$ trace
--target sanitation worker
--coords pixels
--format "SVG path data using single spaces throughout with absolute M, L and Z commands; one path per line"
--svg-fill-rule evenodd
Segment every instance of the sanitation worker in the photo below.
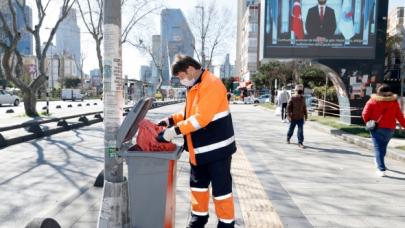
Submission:
M 208 220 L 209 215 L 208 210 L 210 194 L 209 189 L 211 183 L 216 214 L 218 219 L 218 228 L 223 228 L 234 227 L 234 201 L 232 192 L 231 159 L 232 155 L 236 150 L 236 146 L 232 120 L 227 98 L 227 90 L 220 79 L 207 70 L 202 68 L 201 64 L 191 57 L 187 56 L 177 55 L 175 60 L 171 67 L 172 75 L 176 76 L 180 79 L 180 83 L 187 88 L 186 104 L 184 110 L 160 121 L 159 125 L 168 127 L 156 137 L 161 142 L 167 142 L 172 140 L 177 136 L 184 136 L 184 148 L 189 154 L 189 160 L 191 168 L 190 179 L 192 212 L 191 210 L 191 219 L 187 227 L 190 228 L 197 228 L 204 227 Z

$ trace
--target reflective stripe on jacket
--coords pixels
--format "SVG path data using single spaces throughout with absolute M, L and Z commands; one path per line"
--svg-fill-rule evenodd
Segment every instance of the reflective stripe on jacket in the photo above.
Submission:
M 202 164 L 222 159 L 228 157 L 236 151 L 235 139 L 231 115 L 229 109 L 226 93 L 226 89 L 221 80 L 208 71 L 206 69 L 201 76 L 196 82 L 194 86 L 188 89 L 185 109 L 185 113 L 178 113 L 172 115 L 173 122 L 179 127 L 180 131 L 185 137 L 185 148 L 190 154 L 190 161 L 193 165 Z

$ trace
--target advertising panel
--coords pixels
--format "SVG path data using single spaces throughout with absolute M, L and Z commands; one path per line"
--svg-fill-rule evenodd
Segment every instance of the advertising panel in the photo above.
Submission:
M 378 4 L 378 0 L 265 0 L 261 10 L 262 14 L 261 41 L 262 48 L 261 55 L 262 58 L 302 58 L 333 59 L 375 59 L 376 33 L 377 28 L 376 11 Z

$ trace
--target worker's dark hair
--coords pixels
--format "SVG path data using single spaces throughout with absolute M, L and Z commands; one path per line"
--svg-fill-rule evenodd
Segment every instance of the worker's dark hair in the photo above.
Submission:
M 202 67 L 200 63 L 191 57 L 190 56 L 180 55 L 176 55 L 174 62 L 173 62 L 171 67 L 172 73 L 172 75 L 176 75 L 180 72 L 186 72 L 186 71 L 190 65 L 196 69 L 201 69 L 201 67 Z

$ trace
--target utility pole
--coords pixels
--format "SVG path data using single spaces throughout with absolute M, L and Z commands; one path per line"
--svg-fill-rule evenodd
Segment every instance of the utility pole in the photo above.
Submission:
M 98 222 L 98 228 L 116 228 L 129 227 L 128 192 L 128 183 L 123 176 L 123 164 L 122 157 L 118 157 L 117 150 L 117 134 L 122 121 L 123 111 L 123 90 L 122 67 L 121 30 L 121 1 L 113 0 L 104 0 L 104 78 L 103 82 L 104 119 L 104 152 L 105 156 L 104 177 L 104 188 L 102 202 Z
M 201 62 L 203 67 L 206 67 L 205 64 L 206 59 L 205 54 L 205 46 L 204 48 L 205 42 L 204 25 L 204 6 L 195 6 L 195 8 L 197 8 L 201 9 L 201 52 L 202 62 Z

